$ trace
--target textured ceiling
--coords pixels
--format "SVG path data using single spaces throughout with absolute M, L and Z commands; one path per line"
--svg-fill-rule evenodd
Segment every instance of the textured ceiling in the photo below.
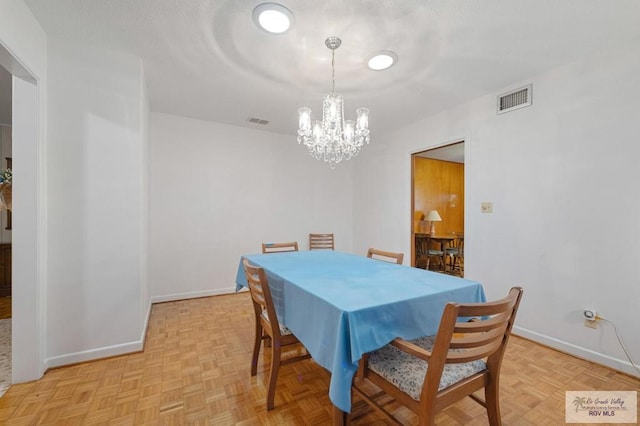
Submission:
M 338 35 L 344 43 L 336 52 L 336 91 L 345 97 L 345 115 L 354 119 L 356 107 L 368 106 L 373 140 L 376 132 L 396 128 L 487 93 L 495 93 L 539 73 L 597 51 L 640 40 L 640 0 L 289 0 L 280 2 L 296 15 L 293 29 L 282 35 L 269 35 L 252 24 L 251 11 L 262 1 L 242 0 L 25 0 L 49 36 L 82 41 L 97 46 L 131 53 L 143 59 L 152 111 L 175 114 L 282 133 L 295 134 L 297 125 L 297 108 L 309 105 L 315 118 L 320 118 L 321 97 L 331 89 L 330 51 L 323 44 L 327 36 Z M 387 71 L 371 71 L 364 66 L 369 55 L 378 50 L 392 50 L 399 55 L 399 62 Z M 247 122 L 250 116 L 270 121 L 266 126 Z

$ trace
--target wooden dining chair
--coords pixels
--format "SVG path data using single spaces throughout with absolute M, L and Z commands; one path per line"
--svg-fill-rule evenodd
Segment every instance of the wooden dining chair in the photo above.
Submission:
M 368 248 L 367 257 L 373 259 L 386 261 L 392 263 L 403 264 L 403 259 L 404 253 L 397 253 L 384 251 L 372 248 Z
M 262 253 L 268 253 L 289 252 L 298 251 L 298 243 L 294 241 L 295 242 L 275 243 L 262 243 Z
M 388 395 L 417 414 L 419 425 L 433 425 L 437 413 L 467 395 L 486 408 L 490 425 L 501 425 L 499 398 L 499 381 L 502 360 L 523 292 L 521 287 L 512 287 L 506 298 L 492 302 L 467 304 L 447 303 L 436 335 L 408 341 L 398 338 L 386 346 L 365 356 L 358 377 L 354 382 L 353 390 L 363 397 L 364 401 L 378 411 L 398 423 L 389 412 L 378 404 L 379 398 Z M 364 389 L 365 380 L 371 382 L 384 391 L 373 395 Z M 484 388 L 484 401 L 473 393 Z M 390 402 L 385 397 L 385 405 Z
M 309 233 L 309 250 L 323 249 L 327 249 L 334 250 L 334 233 L 327 234 L 323 234 Z
M 268 382 L 267 405 L 267 410 L 273 409 L 277 379 L 280 366 L 310 358 L 310 356 L 290 330 L 280 323 L 277 317 L 270 289 L 264 269 L 250 264 L 247 259 L 243 259 L 243 265 L 253 303 L 255 315 L 255 334 L 254 345 L 251 363 L 251 376 L 256 376 L 258 359 L 262 341 L 268 338 L 272 341 L 271 350 L 271 362 Z M 297 348 L 291 351 L 287 351 L 287 357 L 283 358 L 283 347 L 299 344 Z

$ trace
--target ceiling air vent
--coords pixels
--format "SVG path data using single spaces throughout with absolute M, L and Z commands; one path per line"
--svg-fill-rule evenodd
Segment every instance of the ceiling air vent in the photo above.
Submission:
M 266 120 L 253 117 L 249 117 L 248 120 L 249 122 L 263 125 L 267 125 L 269 122 L 269 120 Z
M 531 105 L 532 103 L 532 84 L 527 86 L 523 87 L 498 96 L 497 101 L 497 113 L 500 114 Z

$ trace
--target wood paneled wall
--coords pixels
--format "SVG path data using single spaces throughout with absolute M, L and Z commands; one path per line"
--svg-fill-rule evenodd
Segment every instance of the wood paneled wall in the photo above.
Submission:
M 429 232 L 428 225 L 422 231 L 417 220 L 421 213 L 425 215 L 431 210 L 437 210 L 443 220 L 436 223 L 436 234 L 464 233 L 464 164 L 418 157 L 414 155 L 414 232 Z

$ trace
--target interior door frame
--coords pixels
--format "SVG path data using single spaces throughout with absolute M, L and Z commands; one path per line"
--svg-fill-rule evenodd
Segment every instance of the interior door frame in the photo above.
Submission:
M 439 159 L 444 159 L 437 156 L 438 150 L 441 154 L 443 150 L 456 145 L 461 145 L 463 149 L 462 163 L 465 170 L 465 182 L 466 180 L 466 158 L 465 138 L 458 138 L 453 140 L 434 146 L 415 151 L 411 153 L 411 196 L 410 211 L 409 213 L 411 217 L 410 222 L 410 238 L 411 256 L 410 265 L 414 267 L 416 266 L 416 259 L 414 214 L 415 210 L 415 157 L 421 157 Z M 463 221 L 466 229 L 466 212 L 463 216 Z M 419 155 L 431 152 L 434 157 L 428 155 Z M 466 208 L 466 201 L 463 206 Z M 453 161 L 457 163 L 461 161 Z M 467 185 L 463 182 L 465 185 L 465 190 Z
M 46 367 L 44 362 L 45 352 L 46 330 L 44 326 L 46 312 L 45 308 L 46 268 L 46 204 L 45 189 L 46 158 L 44 124 L 46 120 L 42 115 L 46 90 L 40 78 L 12 51 L 11 47 L 0 40 L 0 65 L 12 74 L 12 161 L 16 178 L 13 183 L 12 240 L 12 357 L 11 380 L 12 384 L 39 379 L 44 374 Z

